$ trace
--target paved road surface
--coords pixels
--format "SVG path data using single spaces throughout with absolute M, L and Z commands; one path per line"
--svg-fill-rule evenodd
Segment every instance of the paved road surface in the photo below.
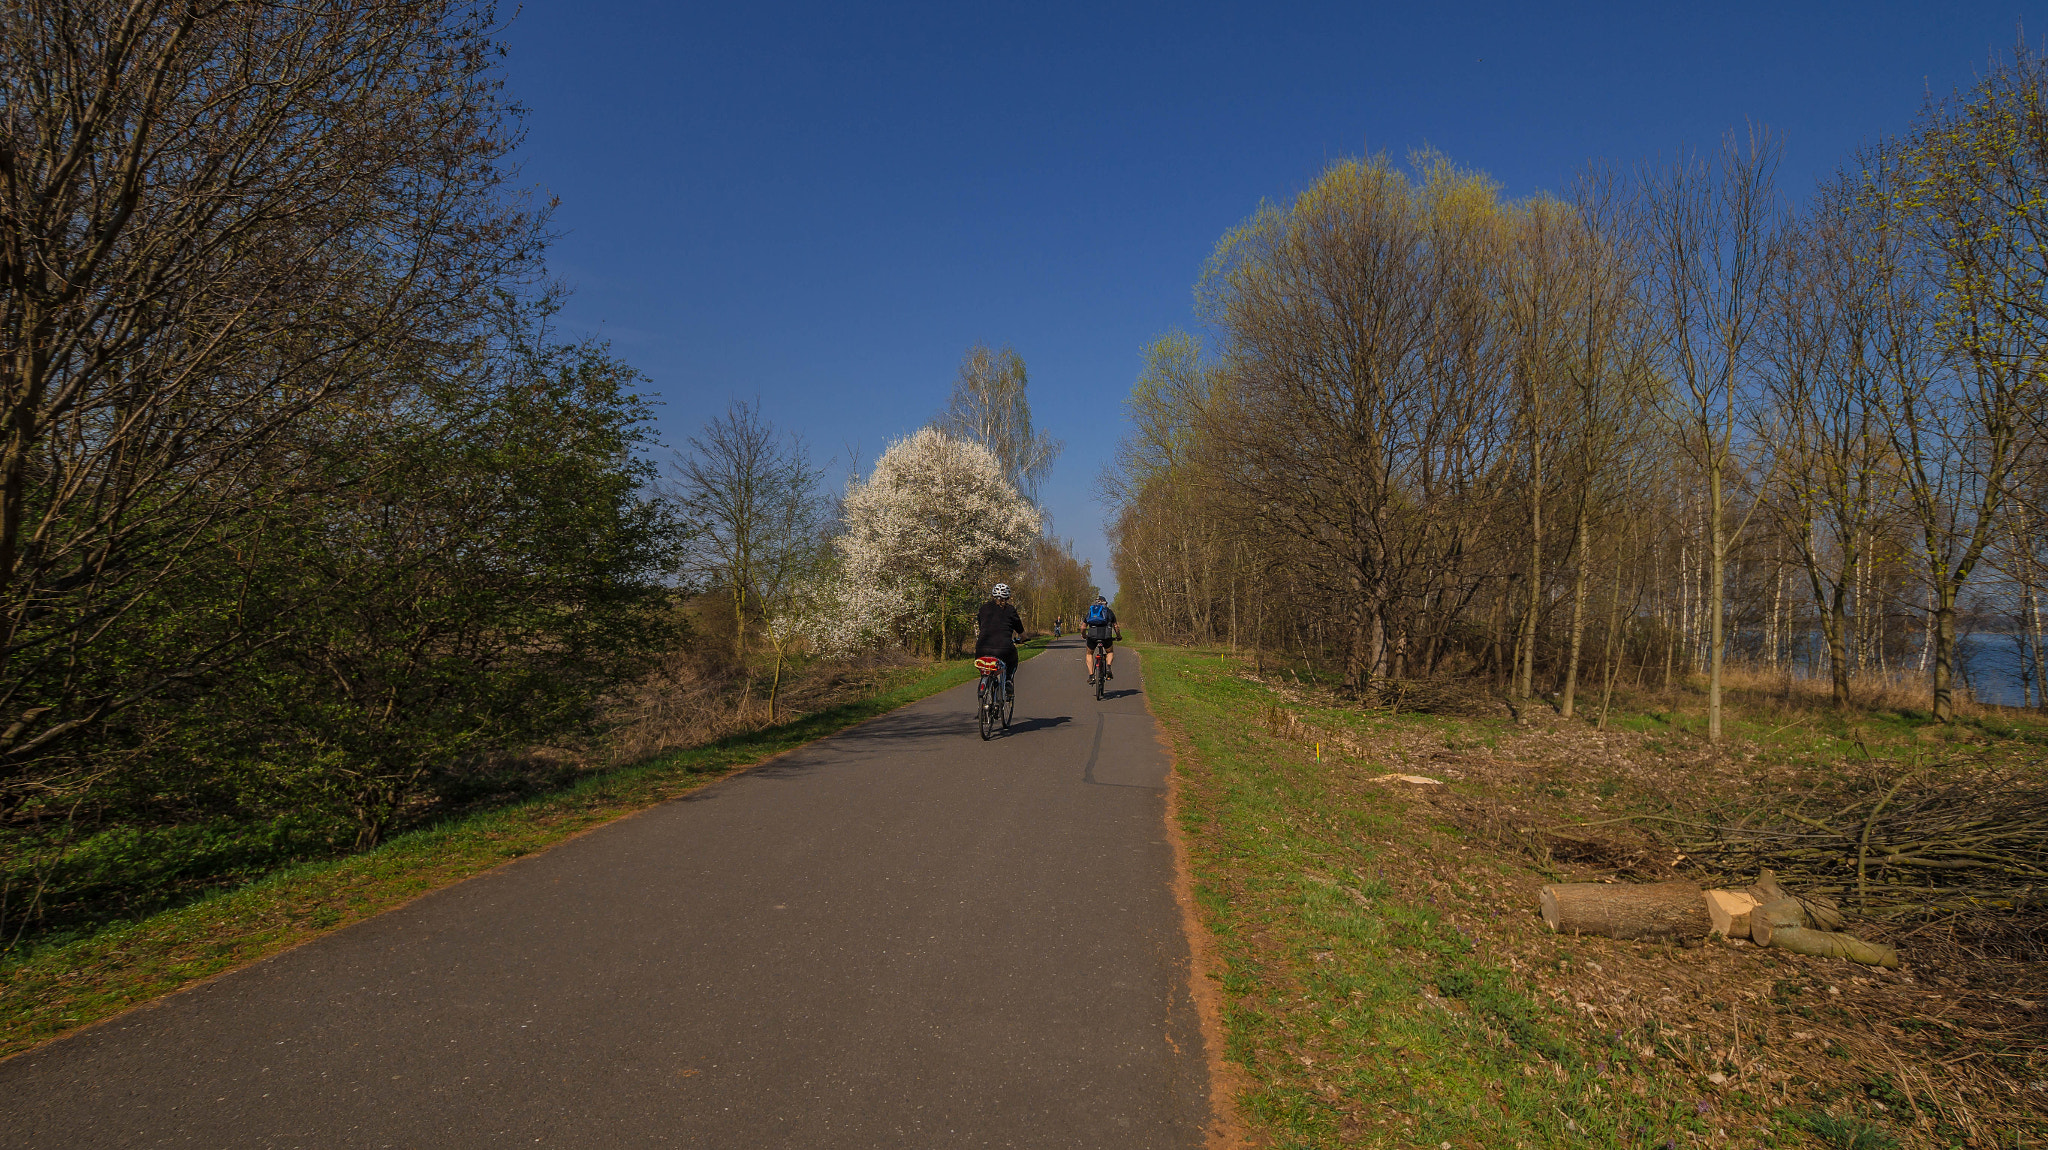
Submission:
M 1021 667 L 1017 730 L 986 745 L 975 734 L 972 685 L 936 696 L 792 755 L 0 1065 L 0 1147 L 367 1147 L 1199 1147 L 1206 1118 L 1207 1083 L 1162 815 L 1166 760 L 1141 701 L 1138 659 L 1121 652 L 1115 696 L 1098 704 L 1084 688 L 1078 643 L 1069 640 Z

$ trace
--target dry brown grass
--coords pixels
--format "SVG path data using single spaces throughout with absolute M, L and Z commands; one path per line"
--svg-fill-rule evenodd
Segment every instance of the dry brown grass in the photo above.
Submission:
M 1999 730 L 2000 709 L 1971 706 L 1953 729 L 1913 724 L 1891 709 L 1912 713 L 1902 684 L 1861 684 L 1858 697 L 1868 702 L 1846 716 L 1831 709 L 1825 685 L 1744 672 L 1728 677 L 1732 737 L 1714 748 L 1692 731 L 1704 702 L 1687 691 L 1631 695 L 1628 704 L 1665 704 L 1654 714 L 1626 711 L 1606 731 L 1525 707 L 1523 721 L 1362 716 L 1326 692 L 1268 681 L 1282 700 L 1265 715 L 1267 731 L 1305 745 L 1319 742 L 1338 786 L 1383 795 L 1388 770 L 1441 778 L 1448 787 L 1405 789 L 1416 822 L 1440 827 L 1415 867 L 1389 879 L 1464 910 L 1450 912 L 1503 965 L 1602 1033 L 1655 1036 L 1656 1054 L 1690 1074 L 1785 1111 L 1879 1112 L 1910 1142 L 1931 1146 L 2010 1146 L 2021 1132 L 2048 1133 L 2048 965 L 2027 940 L 2039 937 L 2043 907 L 2022 897 L 2017 910 L 1861 919 L 1850 902 L 1851 931 L 1898 945 L 1904 965 L 1894 972 L 1730 942 L 1674 946 L 1553 936 L 1534 913 L 1539 886 L 1549 881 L 1651 881 L 1682 876 L 1715 886 L 1751 881 L 1679 850 L 1641 814 L 1713 819 L 1730 811 L 1854 791 L 1911 765 L 1949 783 L 1978 776 L 2048 781 L 2048 726 Z
M 1724 668 L 1723 691 L 1741 693 L 1753 705 L 1768 700 L 1786 709 L 1820 709 L 1832 707 L 1830 680 L 1791 674 L 1787 670 L 1734 663 Z M 1850 677 L 1851 706 L 1861 709 L 1900 712 L 1922 712 L 1931 709 L 1932 697 L 1927 674 L 1919 671 L 1861 672 Z M 1954 695 L 1959 716 L 1973 718 L 2012 710 L 1977 702 L 1969 688 L 1957 687 Z M 1691 676 L 1682 689 L 1687 696 L 1701 696 L 1705 677 Z
M 692 748 L 770 725 L 768 690 L 773 667 L 742 668 L 733 662 L 709 658 L 696 649 L 671 654 L 648 675 L 619 692 L 606 703 L 606 735 L 594 753 L 613 763 L 638 762 L 667 751 Z M 880 652 L 859 660 L 843 662 L 811 661 L 785 666 L 772 721 L 781 724 L 850 699 L 869 696 L 907 669 L 925 665 L 928 661 L 900 652 Z

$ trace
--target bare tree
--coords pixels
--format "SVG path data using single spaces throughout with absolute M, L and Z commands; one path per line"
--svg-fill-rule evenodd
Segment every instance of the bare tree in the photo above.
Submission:
M 707 422 L 698 436 L 688 439 L 688 452 L 678 451 L 671 463 L 672 491 L 691 528 L 684 574 L 712 587 L 724 596 L 733 622 L 734 659 L 744 666 L 750 649 L 749 634 L 755 623 L 775 616 L 812 573 L 820 548 L 822 509 L 818 485 L 822 471 L 812 465 L 802 440 L 780 434 L 761 417 L 758 404 L 735 400 L 724 414 Z M 783 632 L 777 631 L 778 683 Z
M 1513 348 L 1511 362 L 1518 404 L 1518 423 L 1526 469 L 1527 563 L 1524 573 L 1524 600 L 1512 692 L 1520 698 L 1533 695 L 1539 624 L 1543 613 L 1545 585 L 1545 505 L 1553 479 L 1546 472 L 1551 444 L 1559 431 L 1555 410 L 1564 354 L 1559 345 L 1567 330 L 1564 315 L 1570 290 L 1568 259 L 1563 249 L 1570 224 L 1564 204 L 1541 196 L 1521 207 L 1511 220 L 1512 240 L 1506 247 L 1506 273 L 1500 277 L 1505 317 Z
M 1727 559 L 1756 505 L 1738 519 L 1730 515 L 1730 497 L 1742 466 L 1744 414 L 1754 400 L 1753 347 L 1763 315 L 1776 206 L 1773 179 L 1778 147 L 1768 135 L 1754 131 L 1744 143 L 1731 136 L 1713 161 L 1683 156 L 1645 184 L 1649 259 L 1658 300 L 1667 369 L 1677 383 L 1681 400 L 1674 413 L 1681 440 L 1705 476 L 1708 549 L 1708 739 L 1719 742 L 1722 725 L 1722 669 L 1726 654 Z
M 1873 218 L 1864 197 L 1862 172 L 1851 172 L 1824 189 L 1818 203 L 1780 247 L 1773 273 L 1767 348 L 1772 419 L 1782 494 L 1772 502 L 1781 529 L 1806 571 L 1829 656 L 1833 703 L 1842 708 L 1850 703 L 1849 612 L 1866 615 L 1879 607 L 1858 597 L 1859 574 L 1892 511 L 1899 473 L 1884 423 L 1887 268 L 1898 266 L 1897 233 Z
M 948 405 L 936 425 L 954 436 L 982 444 L 995 454 L 1012 486 L 1033 501 L 1063 446 L 1059 441 L 1034 428 L 1027 395 L 1028 377 L 1023 359 L 1011 348 L 995 350 L 978 343 L 965 354 Z
M 1566 666 L 1559 710 L 1567 719 L 1574 715 L 1594 548 L 1592 534 L 1596 514 L 1629 505 L 1627 482 L 1636 477 L 1619 473 L 1642 443 L 1654 405 L 1660 399 L 1642 298 L 1636 220 L 1620 200 L 1611 177 L 1595 170 L 1579 181 L 1567 237 L 1570 274 L 1567 312 L 1558 320 L 1563 328 L 1560 366 L 1573 410 L 1571 420 L 1575 526 L 1573 552 L 1576 557 Z M 1621 546 L 1616 545 L 1615 602 L 1619 595 Z M 1611 691 L 1612 669 L 1603 688 L 1603 717 Z M 1612 616 L 1605 651 L 1615 640 Z

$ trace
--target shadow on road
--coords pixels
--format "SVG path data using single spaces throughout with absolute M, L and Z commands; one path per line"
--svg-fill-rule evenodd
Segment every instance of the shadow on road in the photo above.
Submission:
M 1106 690 L 1102 697 L 1104 701 L 1138 695 L 1140 690 L 1134 688 L 1129 689 Z
M 1058 716 L 1056 717 L 1039 717 L 1016 721 L 1008 730 L 1008 734 L 1017 734 L 1033 730 L 1055 728 L 1073 722 L 1072 716 Z
M 924 713 L 896 712 L 796 749 L 782 757 L 745 772 L 754 778 L 789 779 L 802 778 L 832 763 L 827 757 L 808 753 L 814 749 L 828 746 L 843 760 L 891 754 L 897 744 L 913 742 L 932 736 L 950 737 L 974 732 L 974 714 L 951 712 Z M 723 788 L 713 786 L 679 797 L 680 802 L 707 802 L 720 797 Z

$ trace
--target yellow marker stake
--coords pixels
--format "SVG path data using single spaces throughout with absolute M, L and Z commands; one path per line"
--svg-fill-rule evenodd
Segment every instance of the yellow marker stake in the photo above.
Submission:
M 1320 761 L 1320 742 L 1314 743 L 1315 749 L 1315 757 L 1317 761 Z

